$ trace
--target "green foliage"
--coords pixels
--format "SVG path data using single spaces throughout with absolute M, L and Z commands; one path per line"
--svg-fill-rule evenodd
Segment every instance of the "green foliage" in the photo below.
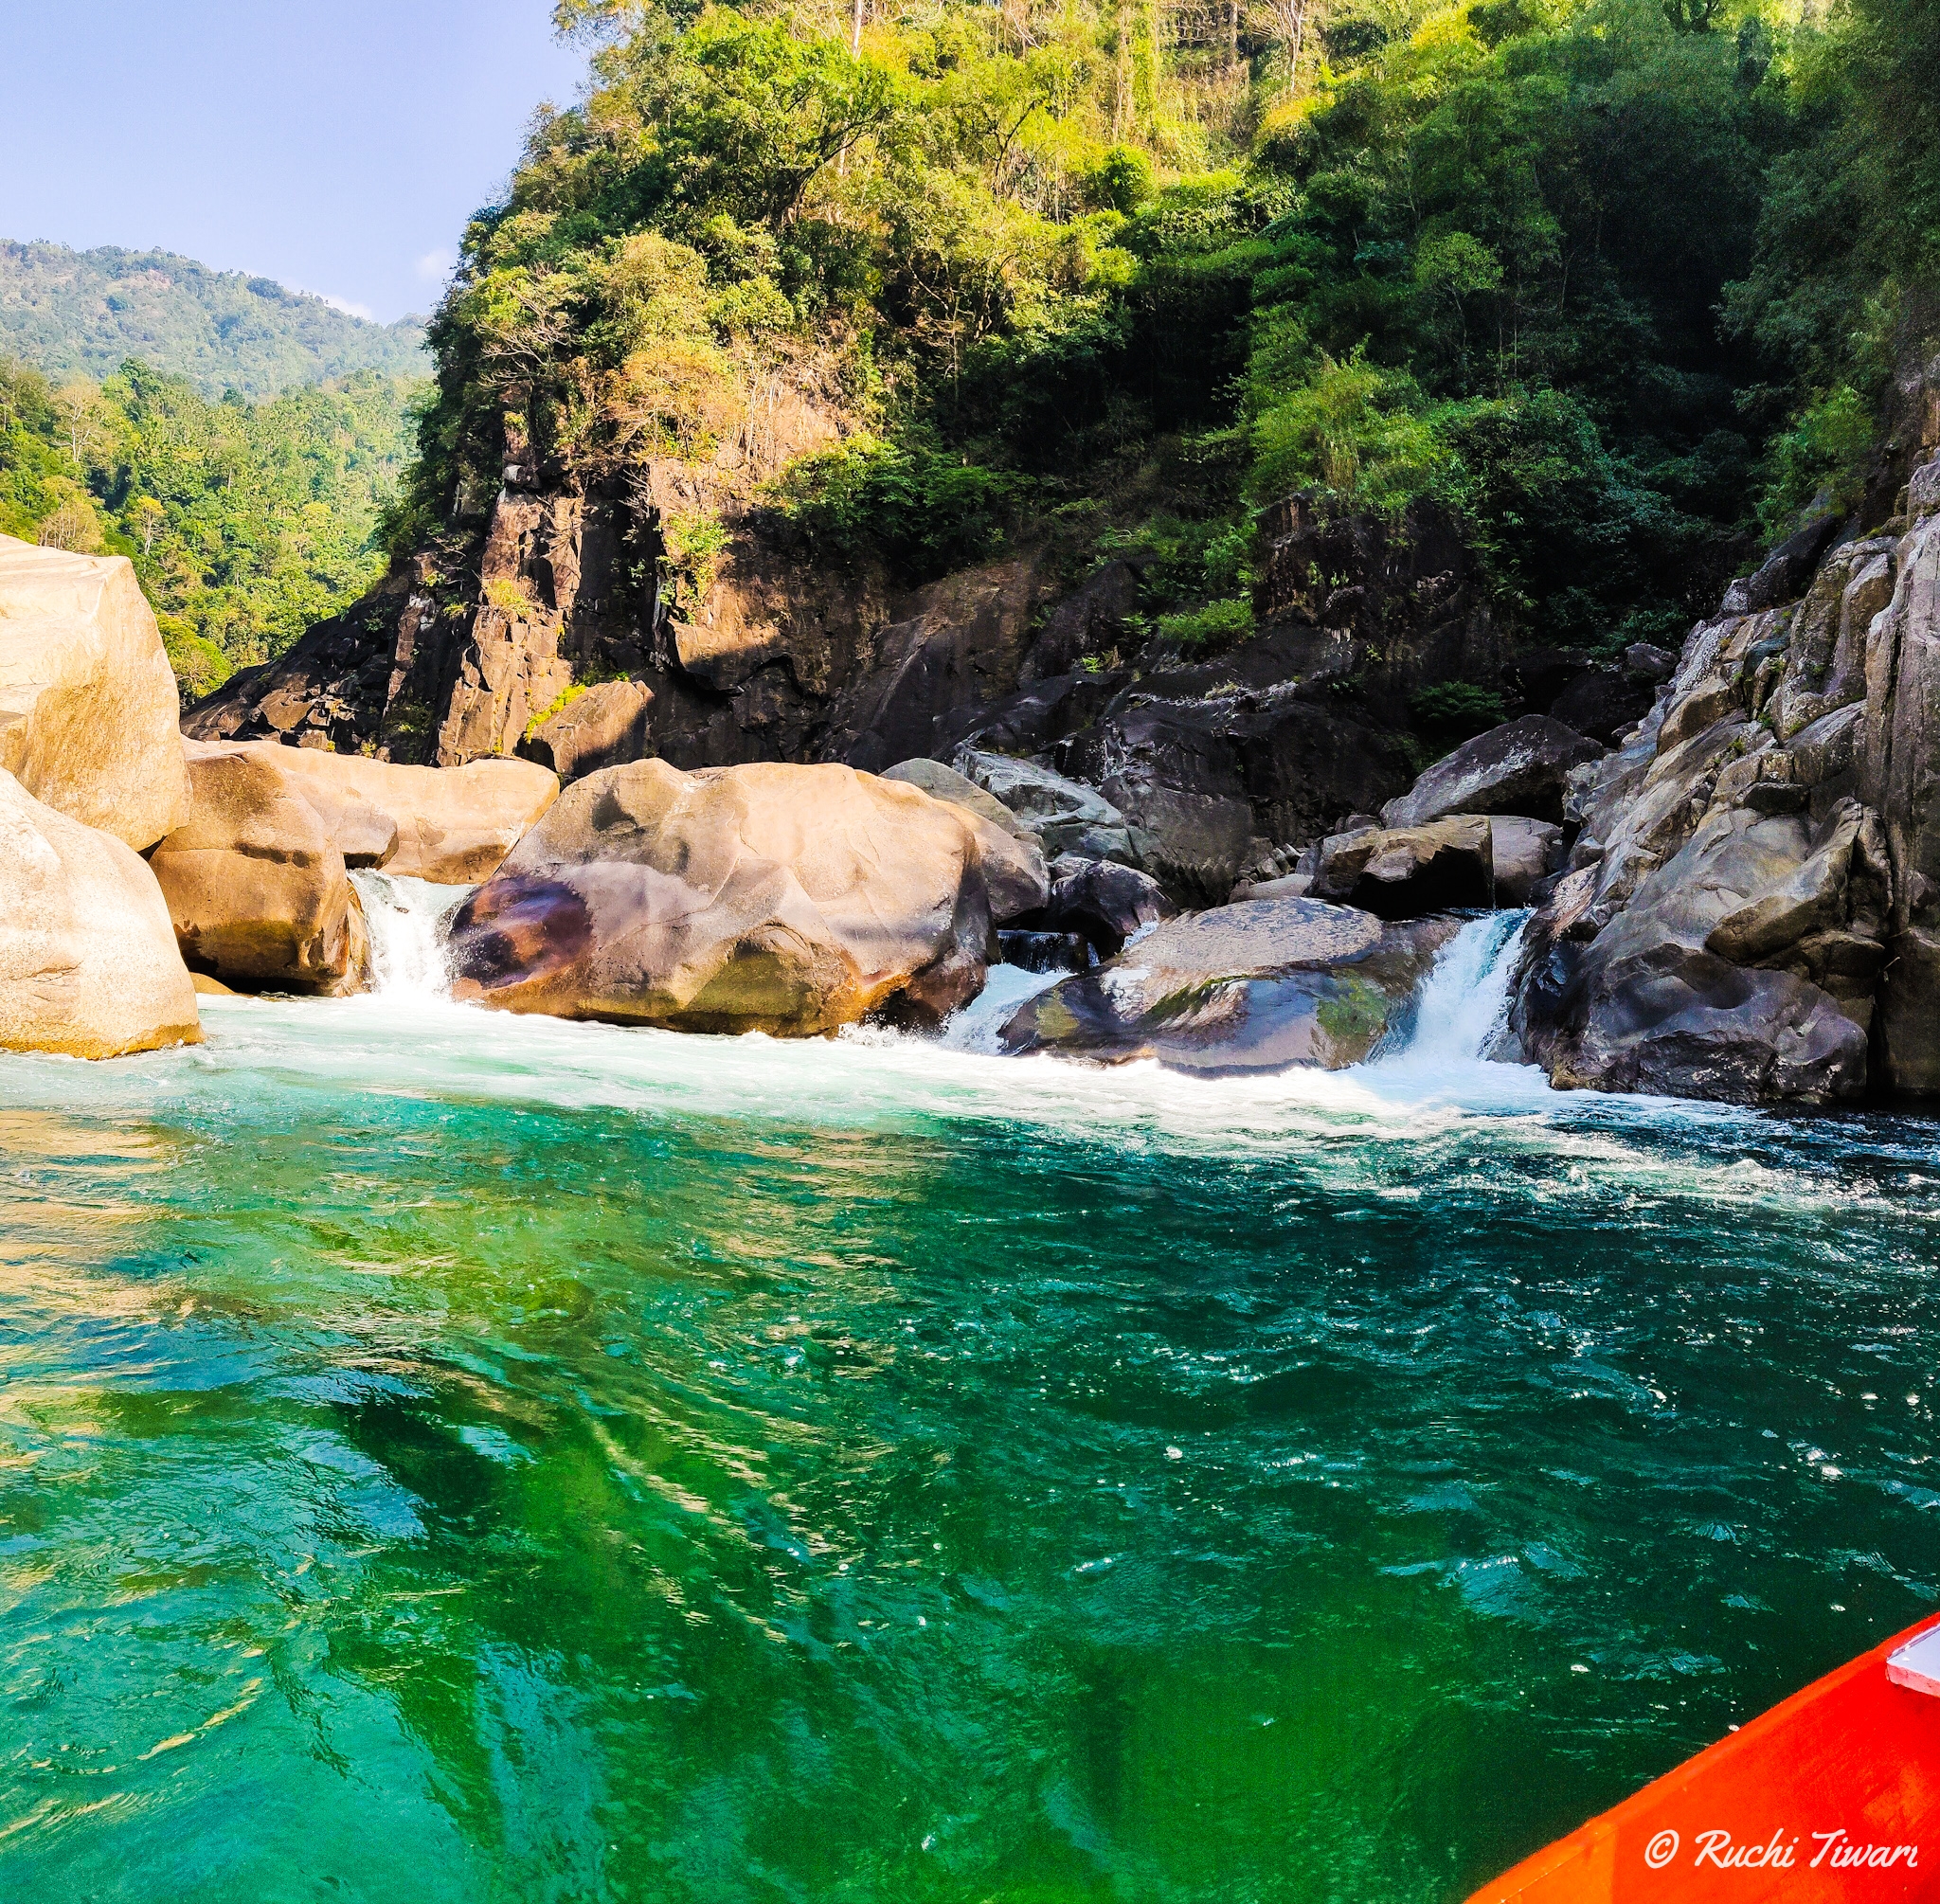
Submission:
M 332 386 L 306 386 L 255 407 L 235 397 L 211 404 L 184 378 L 165 377 L 133 359 L 102 386 L 78 380 L 55 389 L 40 372 L 0 361 L 0 532 L 87 552 L 127 555 L 154 608 L 185 693 L 205 693 L 234 667 L 278 655 L 310 624 L 332 615 L 372 582 L 380 569 L 378 521 L 409 450 L 408 387 L 368 372 Z
M 1155 630 L 1163 638 L 1221 649 L 1240 640 L 1252 632 L 1253 619 L 1250 599 L 1243 597 L 1210 601 L 1192 610 L 1158 617 Z
M 883 559 L 899 580 L 917 581 L 983 560 L 997 550 L 1033 486 L 1027 477 L 952 458 L 930 448 L 899 445 L 863 438 L 798 461 L 776 489 L 774 501 L 813 556 L 853 566 L 871 555 Z
M 267 399 L 296 385 L 342 379 L 366 370 L 395 378 L 422 377 L 427 369 L 422 321 L 411 317 L 387 326 L 353 316 L 311 295 L 292 292 L 268 279 L 216 271 L 170 253 L 107 247 L 78 253 L 59 244 L 0 242 L 0 357 L 13 357 L 58 380 L 110 377 L 127 357 L 138 358 L 163 373 L 187 377 L 210 401 L 232 387 L 251 401 Z
M 1320 486 L 1391 516 L 1431 489 L 1448 467 L 1449 451 L 1432 421 L 1423 415 L 1422 394 L 1410 374 L 1371 366 L 1358 345 L 1348 361 L 1338 362 L 1324 353 L 1306 380 L 1270 400 L 1254 423 L 1255 458 L 1248 487 L 1261 503 L 1294 490 Z
M 1500 693 L 1464 681 L 1428 686 L 1410 697 L 1410 711 L 1415 726 L 1433 747 L 1443 752 L 1503 722 L 1507 710 Z
M 1776 537 L 1819 494 L 1825 493 L 1836 507 L 1848 508 L 1857 500 L 1855 476 L 1878 434 L 1877 404 L 1848 384 L 1841 383 L 1811 400 L 1786 429 L 1776 435 L 1769 446 L 1765 462 L 1766 483 L 1759 499 L 1759 519 L 1769 533 Z
M 1159 46 L 1152 14 L 1094 0 L 936 1 L 855 22 L 847 7 L 556 0 L 558 23 L 596 47 L 594 83 L 579 106 L 539 119 L 504 203 L 477 215 L 432 334 L 440 369 L 408 493 L 386 527 L 397 545 L 482 522 L 504 461 L 532 459 L 568 482 L 633 494 L 651 517 L 670 463 L 710 516 L 766 499 L 815 558 L 882 565 L 907 584 L 984 557 L 1020 532 L 1066 534 L 1088 509 L 1099 553 L 1138 546 L 1146 611 L 1189 638 L 1228 638 L 1250 582 L 1253 511 L 1299 487 L 1392 516 L 1428 500 L 1459 514 L 1512 629 L 1591 645 L 1672 626 L 1700 603 L 1703 545 L 1759 517 L 1774 531 L 1812 485 L 1849 483 L 1879 384 L 1919 312 L 1940 225 L 1940 66 L 1929 0 L 1857 0 L 1828 27 L 1742 0 L 1414 0 L 1304 20 L 1305 61 L 1249 14 L 1245 47 Z M 670 553 L 687 531 L 668 522 L 663 569 L 691 593 L 709 565 Z M 768 427 L 792 404 L 815 427 Z

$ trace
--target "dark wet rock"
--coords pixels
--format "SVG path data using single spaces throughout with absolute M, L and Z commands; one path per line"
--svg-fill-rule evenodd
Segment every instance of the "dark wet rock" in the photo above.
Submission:
M 1743 612 L 1754 614 L 1798 599 L 1805 591 L 1824 554 L 1837 538 L 1843 518 L 1828 513 L 1812 520 L 1775 548 L 1745 584 Z
M 1040 679 L 991 706 L 967 708 L 939 718 L 931 743 L 939 753 L 954 753 L 960 746 L 1019 755 L 1040 753 L 1090 726 L 1133 677 L 1129 669 L 1098 673 L 1080 672 Z
M 1625 649 L 1623 657 L 1626 671 L 1633 678 L 1655 686 L 1670 679 L 1676 670 L 1678 657 L 1673 652 L 1651 643 L 1636 642 Z
M 1554 822 L 1562 821 L 1565 791 L 1572 769 L 1597 759 L 1604 750 L 1580 733 L 1545 715 L 1529 715 L 1498 727 L 1464 744 L 1425 772 L 1405 796 L 1388 802 L 1381 811 L 1389 826 L 1413 826 L 1452 814 L 1516 815 Z
M 1083 933 L 1016 928 L 1000 930 L 997 935 L 1001 961 L 1035 973 L 1086 971 L 1091 962 L 1090 952 Z
M 1043 579 L 1036 560 L 1018 557 L 946 578 L 918 592 L 905 606 L 901 618 L 875 636 L 871 670 L 834 703 L 823 754 L 872 772 L 906 758 L 933 753 L 941 727 L 965 710 L 988 706 L 1015 690 L 1033 611 L 1042 592 Z
M 1615 669 L 1600 668 L 1586 670 L 1549 705 L 1549 717 L 1576 732 L 1607 745 L 1614 745 L 1650 711 L 1655 692 L 1654 684 Z
M 1378 804 L 1401 780 L 1378 735 L 1340 713 L 1284 691 L 1248 692 L 1192 700 L 1134 696 L 1101 720 L 1105 792 L 1152 840 L 1145 866 L 1185 904 L 1223 900 L 1248 861 L 1252 838 L 1311 839 L 1342 811 Z
M 1178 1069 L 1219 1071 L 1273 1069 L 1298 1064 L 1338 1069 L 1362 1061 L 1406 1019 L 1421 979 L 1459 925 L 1448 918 L 1387 925 L 1368 913 L 1306 899 L 1252 900 L 1167 922 L 1105 963 L 1059 982 L 1025 1003 L 1003 1027 L 1002 1043 L 1013 1052 L 1051 1051 L 1112 1062 L 1152 1057 Z
M 1114 957 L 1134 935 L 1175 916 L 1177 909 L 1159 885 L 1139 870 L 1121 864 L 1067 857 L 1053 862 L 1050 870 L 1051 889 L 1041 915 L 1046 925 L 1055 931 L 1078 934 L 1103 959 Z
M 1308 889 L 1316 899 L 1342 902 L 1392 921 L 1459 909 L 1489 909 L 1495 903 L 1493 844 L 1489 818 L 1459 815 L 1413 828 L 1366 830 L 1330 837 L 1320 844 Z
M 1019 668 L 1018 680 L 1025 685 L 1071 675 L 1087 663 L 1113 655 L 1127 639 L 1126 621 L 1139 605 L 1139 577 L 1135 568 L 1123 561 L 1111 561 L 1048 612 Z

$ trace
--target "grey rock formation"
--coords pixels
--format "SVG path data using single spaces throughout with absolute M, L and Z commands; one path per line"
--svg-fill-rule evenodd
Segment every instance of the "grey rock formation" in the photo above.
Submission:
M 1332 836 L 1319 843 L 1311 855 L 1308 890 L 1315 899 L 1343 902 L 1389 921 L 1456 909 L 1488 909 L 1496 904 L 1493 836 L 1488 817 L 1460 815 L 1410 828 L 1364 830 Z
M 1198 1071 L 1243 1071 L 1305 1064 L 1334 1069 L 1363 1061 L 1401 1023 L 1436 953 L 1459 927 L 1450 918 L 1387 925 L 1367 913 L 1305 898 L 1250 900 L 1168 922 L 1100 966 L 1062 980 L 1026 1002 L 1002 1029 L 1002 1043 L 1012 1052 L 1051 1051 L 1112 1062 L 1153 1057 L 1172 1067 Z
M 1002 828 L 1014 836 L 1042 846 L 1037 832 L 981 785 L 939 761 L 918 756 L 883 771 L 881 778 L 916 786 L 933 798 L 963 808 Z
M 1045 853 L 1052 858 L 1069 854 L 1087 859 L 1107 859 L 1133 866 L 1141 865 L 1148 843 L 1119 809 L 1095 789 L 1029 761 L 966 749 L 958 754 L 957 770 L 992 796 L 1043 841 Z
M 1593 741 L 1546 715 L 1529 715 L 1498 727 L 1464 744 L 1422 774 L 1406 795 L 1389 801 L 1382 809 L 1383 821 L 1391 827 L 1415 826 L 1454 814 L 1516 815 L 1554 822 L 1562 820 L 1565 791 L 1572 770 L 1597 759 L 1603 751 Z
M 1893 1089 L 1931 1094 L 1940 1091 L 1940 513 L 1927 515 L 1895 549 L 1896 577 L 1891 602 L 1871 622 L 1866 642 L 1864 725 L 1855 731 L 1859 796 L 1882 823 L 1893 875 L 1886 971 L 1880 993 L 1882 1084 Z M 1833 759 L 1841 755 L 1841 736 L 1834 736 Z
M 1839 1102 L 1874 1087 L 1940 1093 L 1940 516 L 1825 549 L 1820 527 L 1780 548 L 1749 586 L 1734 584 L 1722 615 L 1693 629 L 1662 700 L 1621 749 L 1572 773 L 1566 802 L 1577 834 L 1569 871 L 1538 913 L 1529 935 L 1512 1018 L 1525 1050 L 1563 1083 L 1758 1101 Z

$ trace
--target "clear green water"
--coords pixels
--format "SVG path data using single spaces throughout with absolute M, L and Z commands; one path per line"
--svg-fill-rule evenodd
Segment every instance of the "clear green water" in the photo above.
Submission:
M 1461 1065 L 1241 1083 L 999 1061 L 905 1040 L 789 1046 L 629 1033 L 363 1000 L 214 1005 L 207 1048 L 98 1068 L 19 1057 L 0 1062 L 0 1888 L 6 1899 L 1405 1900 L 1448 1899 L 1940 1599 L 1940 1467 L 1933 1459 L 1940 1132 L 1911 1118 L 1779 1119 L 1548 1095 L 1524 1073 Z

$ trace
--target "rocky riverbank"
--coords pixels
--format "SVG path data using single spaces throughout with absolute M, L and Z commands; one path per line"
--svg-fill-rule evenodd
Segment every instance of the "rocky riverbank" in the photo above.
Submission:
M 977 996 L 997 958 L 1069 973 L 1003 1028 L 1006 1050 L 1227 1069 L 1358 1063 L 1383 1044 L 1462 914 L 1532 904 L 1500 1054 L 1540 1064 L 1555 1085 L 1804 1105 L 1940 1088 L 1940 824 L 1930 764 L 1940 744 L 1940 459 L 1918 464 L 1886 522 L 1858 537 L 1814 522 L 1737 583 L 1675 656 L 1643 647 L 1593 695 L 1580 676 L 1559 700 L 1643 715 L 1609 736 L 1535 710 L 1475 737 L 1408 782 L 1353 706 L 1323 706 L 1329 652 L 1366 673 L 1378 642 L 1395 693 L 1437 648 L 1487 642 L 1487 618 L 1428 517 L 1386 541 L 1289 507 L 1279 519 L 1261 595 L 1277 620 L 1219 664 L 1230 681 L 1206 686 L 1176 656 L 1122 680 L 1112 674 L 1129 575 L 1105 569 L 1047 614 L 1028 564 L 961 577 L 853 648 L 783 727 L 799 752 L 847 751 L 854 762 L 708 759 L 781 741 L 676 721 L 643 680 L 620 738 L 593 746 L 587 691 L 564 771 L 494 753 L 433 766 L 338 751 L 300 687 L 303 653 L 193 713 L 177 738 L 158 638 L 125 565 L 5 544 L 0 558 L 10 722 L 0 733 L 14 819 L 3 1042 L 101 1055 L 196 1034 L 189 985 L 341 994 L 368 982 L 368 934 L 349 871 L 362 866 L 477 889 L 454 915 L 449 952 L 458 996 L 510 1010 L 715 1031 L 816 1034 L 868 1017 L 931 1024 Z M 565 591 L 542 646 L 602 626 L 597 517 L 540 508 L 493 558 Z M 763 673 L 745 615 L 706 650 L 746 692 Z M 440 731 L 464 713 L 462 682 L 451 688 Z M 29 891 L 52 926 L 23 925 Z

